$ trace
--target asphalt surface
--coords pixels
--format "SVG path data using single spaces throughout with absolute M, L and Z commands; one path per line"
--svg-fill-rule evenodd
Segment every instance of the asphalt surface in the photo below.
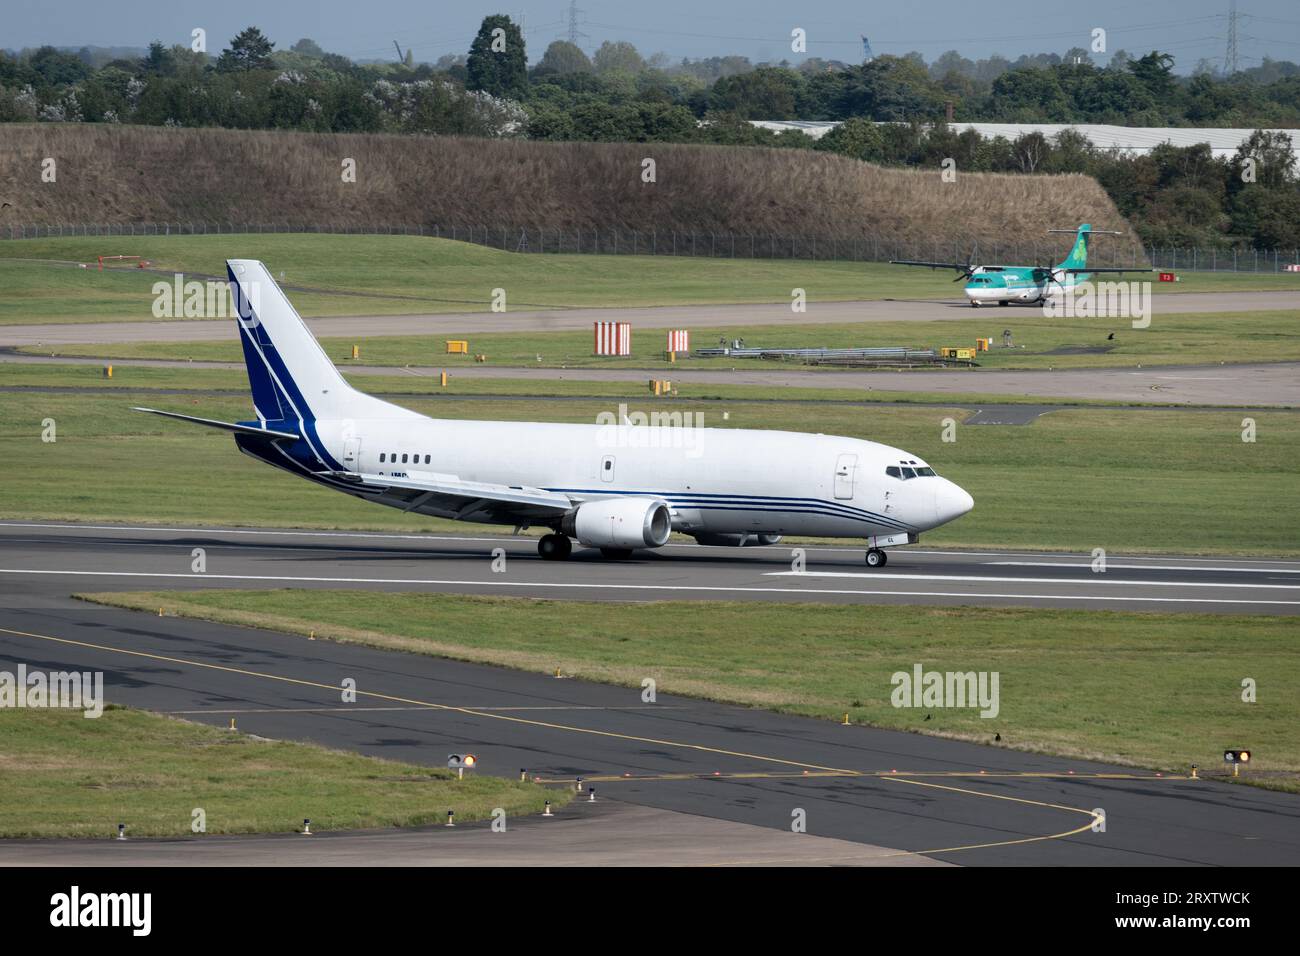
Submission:
M 399 375 L 435 379 L 446 369 L 456 379 L 545 381 L 644 382 L 649 378 L 666 377 L 680 384 L 711 384 L 861 390 L 865 399 L 875 392 L 925 392 L 960 396 L 974 394 L 1009 397 L 1231 407 L 1300 407 L 1300 362 L 1242 364 L 1151 366 L 1140 368 L 1057 369 L 1046 370 L 952 369 L 864 370 L 734 369 L 721 365 L 691 368 L 684 363 L 673 369 L 545 368 L 454 364 L 450 366 L 378 366 L 348 365 L 342 368 L 348 376 Z M 196 368 L 243 371 L 243 363 L 81 358 L 0 354 L 0 371 L 5 363 L 101 366 L 109 361 L 116 367 Z M 722 360 L 689 360 L 698 366 Z
M 269 738 L 302 740 L 399 760 L 442 766 L 448 753 L 469 750 L 478 756 L 480 771 L 513 777 L 522 769 L 545 784 L 573 788 L 579 775 L 606 800 L 788 833 L 800 810 L 809 835 L 866 844 L 863 863 L 918 857 L 965 865 L 1300 864 L 1300 797 L 1178 775 L 1161 775 L 950 740 L 793 717 L 660 694 L 656 703 L 643 703 L 639 690 L 182 619 L 69 602 L 53 587 L 5 579 L 0 617 L 0 668 L 102 671 L 108 701 L 181 716 Z M 589 862 L 693 862 L 700 856 L 669 859 L 640 848 L 655 844 L 654 834 L 622 826 L 592 819 L 584 832 Z M 8 847 L 0 862 L 117 862 L 120 845 L 109 839 L 30 852 L 26 843 Z M 266 840 L 222 840 L 212 862 L 267 862 Z M 393 844 L 381 834 L 361 835 L 351 859 L 381 859 Z M 177 854 L 157 841 L 137 841 L 136 862 L 160 862 Z M 736 851 L 735 833 L 718 842 L 709 861 L 762 862 Z M 575 848 L 562 832 L 534 850 L 560 859 Z M 357 702 L 343 704 L 339 689 L 344 678 L 356 680 Z M 847 862 L 839 848 L 812 848 L 822 862 Z M 1224 742 L 1206 740 L 1206 766 Z M 693 831 L 700 846 L 712 845 L 709 828 Z M 666 846 L 681 842 L 682 833 L 664 835 Z M 1006 743 L 1014 742 L 1014 728 L 1001 727 Z
M 1208 613 L 1300 614 L 1300 560 L 1108 556 L 1105 573 L 1092 572 L 1090 555 L 940 551 L 917 546 L 892 550 L 886 569 L 867 570 L 860 547 L 808 547 L 805 571 L 791 571 L 792 549 L 785 545 L 741 549 L 677 543 L 621 561 L 605 560 L 596 550 L 578 549 L 567 563 L 544 561 L 536 555 L 536 538 L 475 536 L 470 525 L 464 535 L 192 529 L 0 522 L 0 596 L 55 599 L 71 591 L 214 588 L 342 588 L 511 595 L 584 600 L 767 600 L 830 603 L 1014 606 Z M 191 571 L 191 550 L 205 548 L 206 572 Z M 494 572 L 492 551 L 504 548 L 507 572 Z
M 540 815 L 508 818 L 504 833 L 494 832 L 484 823 L 377 831 L 322 832 L 267 835 L 259 838 L 210 836 L 162 840 L 0 841 L 0 866 L 442 866 L 731 866 L 942 866 L 946 864 L 926 856 L 872 845 L 612 800 L 601 793 L 595 802 L 579 798 L 547 818 Z
M 323 317 L 308 319 L 307 324 L 317 337 L 351 336 L 434 335 L 452 333 L 485 332 L 590 330 L 594 321 L 629 321 L 636 329 L 701 328 L 886 321 L 976 320 L 987 325 L 994 336 L 1021 309 L 1031 309 L 1041 316 L 1041 305 L 972 310 L 963 298 L 937 300 L 873 300 L 838 302 L 810 302 L 805 313 L 793 314 L 788 302 L 763 304 L 536 310 L 525 311 Z M 229 338 L 227 320 L 155 320 L 138 322 L 62 323 L 0 326 L 0 347 L 43 344 L 206 341 Z M 1241 312 L 1300 308 L 1300 291 L 1204 293 L 1160 293 L 1152 296 L 1152 310 L 1155 315 L 1214 312 Z

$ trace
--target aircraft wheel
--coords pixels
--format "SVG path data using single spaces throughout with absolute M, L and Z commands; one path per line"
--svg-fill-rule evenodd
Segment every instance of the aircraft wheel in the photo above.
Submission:
M 602 556 L 608 559 L 625 559 L 631 556 L 633 552 L 632 549 L 625 549 L 604 547 L 600 549 Z
M 970 300 L 969 304 L 971 308 L 977 308 L 980 304 L 975 300 Z
M 1010 303 L 1006 300 L 1001 300 L 997 303 L 1000 307 L 1004 307 L 1008 305 Z
M 566 535 L 553 533 L 542 536 L 538 544 L 538 553 L 543 559 L 552 560 L 563 560 L 570 556 L 572 549 L 571 541 Z
M 881 549 L 872 548 L 867 551 L 865 558 L 866 565 L 870 568 L 877 568 L 884 567 L 887 563 L 887 555 L 885 551 Z

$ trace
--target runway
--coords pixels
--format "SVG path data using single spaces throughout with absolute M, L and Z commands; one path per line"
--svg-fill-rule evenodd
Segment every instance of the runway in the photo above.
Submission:
M 808 546 L 804 571 L 793 571 L 791 546 L 739 549 L 674 543 L 656 552 L 639 552 L 627 561 L 608 561 L 593 550 L 578 549 L 568 562 L 546 562 L 536 555 L 536 538 L 477 534 L 471 525 L 464 534 L 381 534 L 260 529 L 191 529 L 0 521 L 0 596 L 11 609 L 62 598 L 72 591 L 217 588 L 337 588 L 509 595 L 578 600 L 756 600 L 830 603 L 1010 606 L 1151 611 L 1287 615 L 1300 614 L 1300 560 L 1281 560 L 1109 555 L 1104 573 L 1093 572 L 1090 555 L 935 550 L 920 545 L 892 550 L 887 568 L 868 571 L 860 547 Z M 191 571 L 191 550 L 205 548 L 206 572 Z M 505 550 L 507 572 L 492 571 L 495 548 Z
M 635 329 L 747 327 L 770 325 L 951 320 L 975 320 L 989 323 L 992 334 L 1019 314 L 1042 315 L 1040 305 L 972 310 L 963 299 L 923 300 L 872 300 L 820 302 L 812 289 L 806 313 L 794 314 L 788 302 L 734 305 L 726 304 L 654 307 L 525 310 L 496 313 L 487 311 L 376 316 L 311 317 L 305 321 L 316 337 L 430 335 L 501 332 L 590 331 L 594 321 L 630 321 Z M 81 343 L 190 342 L 229 339 L 228 320 L 148 320 L 135 322 L 53 323 L 0 326 L 0 347 Z M 1300 308 L 1300 291 L 1209 293 L 1162 293 L 1151 296 L 1153 315 L 1217 312 L 1243 312 Z M 142 315 L 148 311 L 152 300 L 141 300 Z
M 925 736 L 837 724 L 664 695 L 647 704 L 637 690 L 176 618 L 167 618 L 70 602 L 46 588 L 17 605 L 11 580 L 0 623 L 0 665 L 103 671 L 107 700 L 225 726 L 234 717 L 240 732 L 278 739 L 310 740 L 341 749 L 438 766 L 448 753 L 466 749 L 478 755 L 480 771 L 514 778 L 522 769 L 545 784 L 572 788 L 579 775 L 605 801 L 755 827 L 789 836 L 793 819 L 804 818 L 808 835 L 829 841 L 780 857 L 772 839 L 754 841 L 756 852 L 725 856 L 744 836 L 733 831 L 706 855 L 714 830 L 695 826 L 655 838 L 644 819 L 626 844 L 629 825 L 594 814 L 578 830 L 537 841 L 538 820 L 517 829 L 522 860 L 570 860 L 584 849 L 586 862 L 804 862 L 843 863 L 936 861 L 968 865 L 1294 865 L 1300 862 L 1300 800 L 1294 795 L 1058 758 Z M 0 845 L 0 862 L 172 862 L 184 847 L 189 862 L 266 863 L 283 840 L 195 839 L 168 850 L 160 841 L 115 841 Z M 466 836 L 427 831 L 408 835 L 362 834 L 288 852 L 286 862 L 371 861 L 391 850 L 412 863 L 412 854 L 456 859 L 473 850 Z M 666 861 L 664 851 L 695 835 L 698 850 Z M 343 677 L 356 680 L 357 702 L 342 704 L 338 688 Z M 857 857 L 834 840 L 865 845 Z M 517 840 L 510 832 L 483 840 Z M 579 806 L 563 812 L 575 816 L 591 808 Z M 659 816 L 671 832 L 676 817 Z

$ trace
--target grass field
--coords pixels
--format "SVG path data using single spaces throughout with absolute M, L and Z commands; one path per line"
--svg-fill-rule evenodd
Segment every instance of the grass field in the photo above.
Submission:
M 452 772 L 330 750 L 312 744 L 264 740 L 138 710 L 109 706 L 98 719 L 85 719 L 80 711 L 0 709 L 0 838 L 110 838 L 122 822 L 132 837 L 190 837 L 193 810 L 204 810 L 207 833 L 292 832 L 308 817 L 314 830 L 409 826 L 442 822 L 449 808 L 462 821 L 485 819 L 499 806 L 510 816 L 540 812 L 546 799 L 561 805 L 569 794 L 526 783 L 478 775 L 457 782 Z
M 1300 459 L 1300 421 L 1291 413 L 1256 411 L 1258 442 L 1241 442 L 1242 412 L 1170 410 L 1063 409 L 1022 427 L 959 427 L 955 444 L 941 442 L 942 419 L 964 420 L 968 412 L 943 407 L 822 405 L 815 408 L 816 430 L 889 443 L 913 451 L 971 492 L 977 503 L 973 513 L 924 537 L 929 545 L 1050 549 L 1294 555 L 1300 552 L 1300 496 L 1294 462 Z M 23 519 L 112 520 L 161 523 L 284 526 L 420 531 L 444 529 L 452 525 L 367 504 L 306 483 L 240 455 L 223 434 L 129 411 L 130 404 L 146 404 L 230 421 L 249 416 L 248 399 L 241 395 L 182 396 L 0 392 L 0 516 Z M 524 398 L 461 400 L 456 398 L 404 400 L 413 409 L 445 418 L 594 422 L 597 414 L 615 407 L 611 399 L 540 402 Z M 801 403 L 681 400 L 661 407 L 700 412 L 707 426 L 810 430 L 810 406 Z M 57 442 L 42 442 L 43 420 L 55 419 Z
M 981 316 L 988 321 L 869 322 L 692 329 L 692 345 L 697 348 L 742 337 L 750 347 L 972 347 L 980 334 L 999 342 L 1001 327 L 1012 327 L 1016 348 L 1008 349 L 996 345 L 976 357 L 980 368 L 1033 369 L 1292 361 L 1300 359 L 1300 319 L 1294 311 L 1277 310 L 1242 313 L 1210 313 L 1154 316 L 1150 328 L 1133 330 L 1126 320 L 1048 320 L 1036 310 L 1023 310 L 1008 316 Z M 672 364 L 664 358 L 665 333 L 658 329 L 634 334 L 632 355 L 624 357 L 593 356 L 591 332 L 477 333 L 468 328 L 432 336 L 323 338 L 320 343 L 341 369 L 353 364 L 446 368 L 454 374 L 456 367 L 478 364 L 472 354 L 486 355 L 486 366 L 568 368 L 641 368 L 662 370 L 811 368 L 833 377 L 836 369 L 758 359 L 680 357 Z M 233 329 L 219 340 L 199 342 L 139 342 L 104 344 L 69 344 L 21 347 L 23 353 L 72 357 L 240 362 L 243 355 Z M 472 355 L 446 355 L 446 339 L 467 339 Z M 360 345 L 360 359 L 351 360 L 352 345 Z
M 1005 746 L 1185 773 L 1191 764 L 1217 771 L 1223 747 L 1250 746 L 1256 755 L 1252 770 L 1286 775 L 1267 779 L 1271 785 L 1296 790 L 1300 765 L 1300 659 L 1294 653 L 1294 624 L 1284 618 L 1019 609 L 882 607 L 720 602 L 655 602 L 653 628 L 647 628 L 645 605 L 360 591 L 207 591 L 89 595 L 92 600 L 145 610 L 165 606 L 168 612 L 365 644 L 550 673 L 559 666 L 565 674 L 639 688 L 644 677 L 655 678 L 658 690 L 831 719 L 847 713 L 856 722 L 988 742 L 999 733 Z M 894 708 L 890 675 L 919 663 L 928 671 L 998 671 L 1001 703 L 997 717 L 981 718 L 975 710 Z M 1258 680 L 1258 704 L 1241 701 L 1241 681 L 1248 676 Z M 861 770 L 889 770 L 865 757 Z
M 179 272 L 225 277 L 225 258 L 260 258 L 287 287 L 298 310 L 306 316 L 487 311 L 494 288 L 505 288 L 510 308 L 614 307 L 730 303 L 789 302 L 794 287 L 806 289 L 810 302 L 891 298 L 961 298 L 949 272 L 858 262 L 512 253 L 450 240 L 401 236 L 267 235 L 84 238 L 0 241 L 0 324 L 152 320 L 153 284 Z M 1299 276 L 1237 273 L 1187 273 L 1176 286 L 1154 283 L 1157 293 L 1300 289 Z M 94 263 L 98 255 L 139 255 L 151 261 L 154 273 L 126 267 L 104 270 L 76 268 L 76 263 Z
M 61 363 L 6 363 L 0 358 L 0 389 L 83 389 L 90 395 L 97 393 L 134 392 L 147 397 L 148 390 L 156 390 L 159 402 L 171 391 L 228 393 L 232 397 L 247 397 L 250 392 L 246 372 L 199 366 L 158 367 L 115 364 L 112 379 L 105 378 L 101 365 Z M 435 371 L 394 369 L 391 375 L 354 374 L 343 368 L 344 376 L 362 391 L 377 395 L 429 398 L 487 396 L 550 398 L 606 397 L 643 401 L 650 394 L 645 381 L 594 381 L 556 377 L 545 379 L 459 377 L 453 369 L 446 387 L 439 386 Z M 782 388 L 778 393 L 766 386 L 673 382 L 678 398 L 714 401 L 726 400 L 878 403 L 991 404 L 1077 405 L 1102 406 L 1126 403 L 1030 396 L 880 391 L 843 388 Z M 657 402 L 671 404 L 671 400 L 662 396 Z M 1151 402 L 1152 407 L 1168 403 Z

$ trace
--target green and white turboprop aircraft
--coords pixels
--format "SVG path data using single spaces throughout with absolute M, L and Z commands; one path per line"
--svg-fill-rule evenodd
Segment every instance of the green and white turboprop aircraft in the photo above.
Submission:
M 891 260 L 892 264 L 956 269 L 962 274 L 952 281 L 968 280 L 964 291 L 972 308 L 994 303 L 1002 307 L 1012 303 L 1033 304 L 1042 303 L 1089 279 L 1094 273 L 1152 272 L 1151 268 L 1090 268 L 1086 266 L 1090 238 L 1099 235 L 1122 235 L 1122 233 L 1094 231 L 1089 224 L 1082 224 L 1077 230 L 1053 229 L 1049 233 L 1076 233 L 1075 243 L 1066 258 L 1057 266 L 976 265 L 971 261 L 964 263 L 950 263 L 910 260 Z

